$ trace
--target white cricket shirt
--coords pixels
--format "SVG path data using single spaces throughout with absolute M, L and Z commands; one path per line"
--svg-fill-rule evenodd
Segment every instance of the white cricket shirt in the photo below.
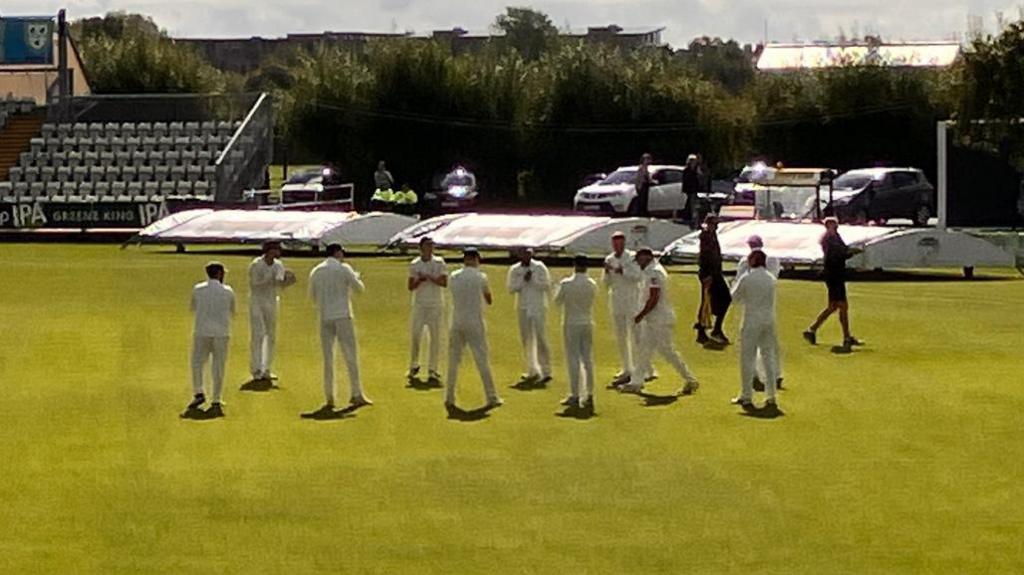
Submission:
M 443 288 L 432 281 L 423 282 L 413 291 L 412 298 L 414 306 L 425 308 L 435 308 L 443 306 Z M 409 278 L 415 278 L 419 276 L 431 277 L 448 276 L 444 259 L 436 255 L 426 262 L 419 257 L 413 260 L 409 266 Z
M 341 262 L 334 258 L 329 258 L 315 267 L 310 274 L 310 295 L 318 307 L 321 322 L 353 318 L 350 298 L 351 291 L 362 292 L 365 288 L 359 276 L 349 264 Z
M 452 326 L 478 326 L 483 324 L 483 309 L 484 303 L 483 296 L 488 286 L 487 276 L 477 268 L 465 267 L 458 270 L 451 275 L 449 282 L 449 287 L 453 304 L 452 321 Z
M 231 318 L 235 311 L 235 298 L 232 288 L 213 278 L 195 285 L 192 292 L 190 308 L 194 315 L 194 335 L 198 337 L 228 337 L 230 333 L 230 324 Z
M 557 286 L 555 296 L 555 303 L 564 306 L 564 313 L 563 324 L 567 326 L 592 325 L 593 321 L 592 310 L 597 290 L 597 283 L 585 273 L 576 272 L 572 277 L 563 279 Z

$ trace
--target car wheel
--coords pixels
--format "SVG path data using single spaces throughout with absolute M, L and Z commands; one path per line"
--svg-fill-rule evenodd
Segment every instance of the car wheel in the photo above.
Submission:
M 913 218 L 913 225 L 920 227 L 927 226 L 931 217 L 931 211 L 929 207 L 923 204 L 922 206 L 918 207 Z

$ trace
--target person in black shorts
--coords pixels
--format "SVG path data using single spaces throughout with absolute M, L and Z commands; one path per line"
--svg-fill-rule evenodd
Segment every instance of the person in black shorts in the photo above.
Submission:
M 723 274 L 723 264 L 721 250 L 717 234 L 718 219 L 714 214 L 707 214 L 699 239 L 700 243 L 698 276 L 701 283 L 702 295 L 697 321 L 694 327 L 697 331 L 697 343 L 701 345 L 715 343 L 727 346 L 730 342 L 723 332 L 723 323 L 732 301 L 730 290 Z M 708 315 L 715 317 L 710 339 L 706 332 Z
M 851 335 L 849 325 L 849 313 L 845 281 L 847 260 L 860 250 L 850 250 L 838 232 L 838 220 L 832 216 L 824 220 L 826 231 L 820 241 L 824 256 L 824 267 L 822 275 L 827 288 L 828 298 L 828 305 L 819 315 L 813 324 L 803 333 L 803 337 L 814 346 L 817 342 L 816 334 L 819 327 L 834 313 L 838 311 L 844 339 L 842 347 L 848 350 L 854 346 L 861 345 L 859 341 Z

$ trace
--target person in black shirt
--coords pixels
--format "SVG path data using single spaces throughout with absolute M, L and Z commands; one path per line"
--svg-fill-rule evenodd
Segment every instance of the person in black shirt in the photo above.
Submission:
M 641 217 L 649 217 L 649 194 L 652 183 L 652 176 L 650 172 L 650 166 L 653 160 L 651 154 L 645 153 L 642 157 L 641 162 L 638 168 L 635 181 L 635 185 L 637 196 L 637 215 Z
M 729 341 L 721 328 L 732 301 L 730 290 L 723 275 L 722 256 L 717 233 L 718 217 L 710 213 L 705 219 L 703 229 L 700 234 L 699 268 L 698 273 L 702 289 L 702 298 L 697 321 L 694 327 L 697 331 L 697 343 L 702 344 L 711 343 L 714 339 L 718 344 L 728 345 Z M 706 332 L 709 315 L 715 317 L 710 339 Z
M 689 223 L 692 229 L 696 229 L 700 222 L 699 215 L 699 192 L 702 187 L 702 176 L 699 164 L 698 156 L 694 154 L 689 154 L 682 176 L 682 191 L 686 199 L 686 205 L 684 217 Z
M 838 311 L 844 338 L 842 347 L 848 350 L 856 345 L 860 345 L 859 341 L 851 335 L 849 326 L 848 305 L 845 281 L 846 273 L 846 261 L 860 250 L 849 249 L 838 231 L 838 220 L 833 217 L 829 217 L 824 220 L 826 231 L 820 242 L 823 250 L 824 264 L 822 276 L 826 285 L 828 294 L 828 305 L 819 315 L 815 321 L 803 335 L 806 340 L 813 345 L 817 344 L 816 332 L 825 321 L 834 313 Z

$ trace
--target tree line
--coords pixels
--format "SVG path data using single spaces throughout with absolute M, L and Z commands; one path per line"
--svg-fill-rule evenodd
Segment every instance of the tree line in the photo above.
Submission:
M 442 41 L 391 39 L 372 41 L 360 50 L 329 44 L 277 54 L 248 76 L 218 71 L 193 50 L 175 43 L 147 17 L 117 13 L 73 23 L 73 30 L 95 93 L 268 91 L 275 97 L 279 154 L 286 150 L 291 163 L 330 161 L 361 187 L 369 186 L 377 160 L 387 160 L 398 181 L 422 189 L 434 174 L 461 162 L 473 169 L 489 194 L 504 198 L 565 204 L 585 175 L 634 162 L 646 151 L 664 163 L 681 163 L 689 152 L 701 153 L 716 176 L 725 177 L 755 157 L 794 166 L 825 166 L 843 169 L 882 163 L 918 166 L 934 174 L 936 120 L 958 118 L 963 141 L 988 142 L 992 128 L 978 134 L 979 118 L 1024 118 L 1024 21 L 1009 24 L 999 35 L 977 39 L 949 69 L 917 69 L 877 66 L 857 66 L 768 74 L 755 72 L 751 49 L 732 41 L 700 37 L 684 49 L 648 48 L 625 50 L 564 39 L 545 15 L 531 10 L 510 8 L 494 22 L 505 34 L 473 52 L 457 52 Z M 1010 155 L 1021 166 L 1021 139 L 1008 130 Z

